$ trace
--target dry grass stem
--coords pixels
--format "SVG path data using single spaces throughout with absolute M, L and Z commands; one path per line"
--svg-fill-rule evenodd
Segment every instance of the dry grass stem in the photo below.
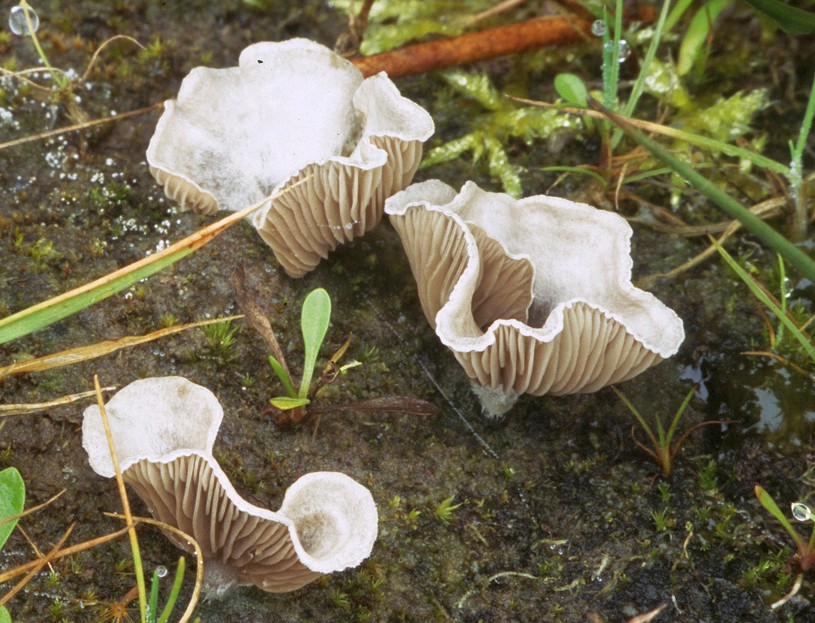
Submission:
M 159 110 L 163 107 L 163 102 L 159 102 L 146 107 L 121 113 L 107 117 L 88 121 L 68 126 L 5 142 L 0 144 L 0 150 L 5 149 L 67 133 L 82 130 L 100 125 Z
M 61 550 L 54 555 L 50 560 L 54 560 L 80 552 L 114 540 L 120 537 L 128 532 L 129 526 L 125 526 L 117 531 L 95 538 Z M 0 584 L 28 572 L 39 564 L 38 559 L 18 566 L 3 573 L 0 573 Z
M 39 572 L 46 564 L 50 564 L 51 561 L 56 558 L 62 546 L 69 536 L 76 524 L 72 523 L 65 532 L 51 551 L 44 557 L 40 558 L 36 561 L 34 566 L 28 574 L 22 579 L 0 599 L 0 606 L 5 605 L 10 599 L 27 585 Z
M 127 336 L 119 338 L 101 341 L 94 344 L 68 349 L 55 353 L 13 364 L 0 368 L 0 379 L 7 376 L 33 372 L 40 372 L 50 369 L 69 365 L 89 360 L 109 354 L 118 350 L 146 343 L 190 329 L 241 318 L 241 314 L 226 317 L 211 319 L 173 326 L 155 331 L 141 336 Z M 94 395 L 93 391 L 76 396 Z
M 694 257 L 666 273 L 657 273 L 644 277 L 637 281 L 637 286 L 644 289 L 650 289 L 656 281 L 663 279 L 670 279 L 678 276 L 700 264 L 716 252 L 715 245 L 711 244 Z M 750 211 L 763 218 L 776 214 L 780 207 L 779 202 L 784 203 L 782 198 L 775 198 L 756 205 Z M 721 236 L 715 242 L 720 245 L 742 227 L 742 222 L 734 220 L 727 224 Z
M 0 418 L 9 416 L 30 414 L 71 403 L 95 395 L 96 391 L 87 391 L 65 396 L 51 401 L 39 403 L 28 403 L 0 405 Z M 102 391 L 112 391 L 116 387 L 105 387 Z
M 8 522 L 17 520 L 26 516 L 34 513 L 46 507 L 58 499 L 62 495 L 65 493 L 66 489 L 63 489 L 43 503 L 27 509 L 19 514 L 0 519 L 0 526 Z

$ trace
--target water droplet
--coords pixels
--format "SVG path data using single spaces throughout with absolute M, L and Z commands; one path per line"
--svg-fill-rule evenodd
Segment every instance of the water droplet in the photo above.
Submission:
M 621 39 L 619 42 L 619 45 L 617 54 L 618 62 L 621 63 L 625 61 L 630 55 L 631 51 L 626 41 Z M 604 52 L 611 53 L 614 47 L 614 42 L 609 40 L 604 43 L 603 48 Z
M 808 506 L 800 502 L 795 502 L 791 504 L 792 514 L 796 520 L 801 521 L 813 520 L 813 516 L 812 512 Z
M 626 40 L 622 39 L 619 41 L 618 58 L 618 62 L 622 63 L 629 57 L 631 53 L 631 49 L 628 44 Z
M 155 569 L 155 571 L 156 575 L 160 578 L 166 577 L 168 573 L 168 569 L 165 566 L 161 565 Z
M 591 30 L 592 34 L 598 37 L 603 36 L 606 32 L 607 28 L 605 22 L 602 20 L 597 20 L 591 25 Z
M 11 8 L 8 22 L 11 30 L 15 35 L 30 35 L 26 18 L 26 11 L 21 5 L 16 5 Z M 36 12 L 29 5 L 28 10 L 28 15 L 31 21 L 33 32 L 37 32 L 39 25 L 39 18 Z

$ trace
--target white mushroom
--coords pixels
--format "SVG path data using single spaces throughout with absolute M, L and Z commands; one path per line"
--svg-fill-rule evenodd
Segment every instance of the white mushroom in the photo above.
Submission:
M 251 206 L 269 195 L 273 196 L 253 217 L 254 224 L 288 274 L 298 278 L 311 270 L 338 245 L 364 233 L 380 223 L 385 198 L 409 184 L 421 159 L 422 144 L 433 132 L 433 121 L 424 109 L 402 96 L 383 72 L 365 79 L 355 66 L 323 46 L 302 38 L 281 42 L 255 43 L 242 51 L 238 67 L 224 69 L 194 68 L 182 83 L 177 99 L 168 101 L 146 152 L 151 172 L 169 197 L 189 209 L 208 214 L 221 209 L 236 211 Z
M 562 395 L 589 392 L 632 377 L 676 352 L 685 337 L 681 319 L 655 297 L 631 284 L 630 227 L 619 215 L 563 199 L 539 195 L 517 200 L 505 194 L 485 192 L 469 181 L 459 193 L 436 179 L 414 185 L 388 199 L 385 210 L 401 238 L 415 278 L 424 313 L 442 342 L 450 348 L 469 376 L 487 414 L 496 416 L 510 409 L 521 393 Z
M 197 540 L 205 561 L 205 581 L 208 594 L 221 595 L 234 585 L 252 584 L 272 593 L 295 590 L 324 574 L 359 565 L 370 553 L 377 535 L 378 517 L 370 491 L 341 472 L 315 472 L 304 475 L 288 488 L 278 513 L 255 506 L 240 497 L 211 453 L 222 415 L 221 407 L 212 392 L 179 376 L 138 380 L 119 391 L 106 406 L 114 444 L 126 484 L 130 485 L 156 518 L 180 529 Z M 84 412 L 83 443 L 92 466 L 100 475 L 111 477 L 114 472 L 98 406 L 91 406 Z M 168 533 L 168 537 L 180 547 L 189 550 L 189 546 Z

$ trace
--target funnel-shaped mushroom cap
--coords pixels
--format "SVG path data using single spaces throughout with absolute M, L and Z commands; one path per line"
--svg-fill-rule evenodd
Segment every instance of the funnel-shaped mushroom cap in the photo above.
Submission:
M 162 377 L 137 380 L 124 387 L 105 407 L 118 460 L 122 471 L 142 459 L 155 460 L 181 448 L 210 454 L 223 417 L 221 405 L 211 391 L 182 377 Z M 94 405 L 86 409 L 83 421 L 83 446 L 88 454 L 90 463 L 95 472 L 106 477 L 113 477 L 115 473 L 98 406 Z
M 196 68 L 184 79 L 176 101 L 168 100 L 146 154 L 152 175 L 164 186 L 167 196 L 196 211 L 210 214 L 220 209 L 236 211 L 273 196 L 253 217 L 253 222 L 289 275 L 299 277 L 311 270 L 338 245 L 370 230 L 380 222 L 385 198 L 409 184 L 421 159 L 422 144 L 433 132 L 433 121 L 423 108 L 402 96 L 384 73 L 365 79 L 355 66 L 322 46 L 302 38 L 276 43 L 269 42 L 253 44 L 241 52 L 238 67 L 225 69 Z
M 487 412 L 496 416 L 508 410 L 521 393 L 561 395 L 590 392 L 634 376 L 677 351 L 685 336 L 681 319 L 655 297 L 631 284 L 630 226 L 618 215 L 564 199 L 537 196 L 516 200 L 506 194 L 485 192 L 469 181 L 459 193 L 437 180 L 412 185 L 387 201 L 385 210 L 401 238 L 416 281 L 424 313 L 443 343 L 451 349 L 469 376 L 481 386 L 475 389 Z
M 317 472 L 303 475 L 286 492 L 281 509 L 277 513 L 251 504 L 238 494 L 211 453 L 212 443 L 218 426 L 196 418 L 196 411 L 211 398 L 217 408 L 220 424 L 220 406 L 209 391 L 184 379 L 172 377 L 138 381 L 122 389 L 106 406 L 124 480 L 131 486 L 157 519 L 184 531 L 200 544 L 205 563 L 205 584 L 209 594 L 220 595 L 236 584 L 253 584 L 268 592 L 294 591 L 323 574 L 359 565 L 370 553 L 377 535 L 378 518 L 375 505 L 369 490 L 341 472 Z M 93 405 L 84 412 L 83 441 L 93 467 L 100 475 L 113 476 L 109 452 L 98 448 L 100 437 L 106 443 L 99 408 Z M 179 547 L 192 551 L 191 545 L 170 534 L 166 535 Z M 195 432 L 195 421 L 210 426 L 203 437 Z M 149 440 L 155 434 L 162 438 L 153 442 Z M 186 403 L 179 398 L 184 394 L 190 398 Z

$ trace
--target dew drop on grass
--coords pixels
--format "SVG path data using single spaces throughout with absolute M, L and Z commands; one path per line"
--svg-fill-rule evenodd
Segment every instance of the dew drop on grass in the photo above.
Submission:
M 29 31 L 24 8 L 18 4 L 11 8 L 8 22 L 11 30 L 15 35 L 30 35 Z M 39 25 L 39 18 L 34 9 L 29 6 L 28 11 L 29 17 L 31 21 L 33 32 L 37 32 Z
M 597 20 L 592 23 L 591 30 L 592 34 L 598 37 L 603 36 L 606 32 L 606 23 L 602 20 Z
M 630 56 L 631 50 L 626 40 L 620 39 L 619 43 L 618 56 L 618 62 L 622 63 Z
M 801 521 L 813 520 L 813 516 L 812 512 L 808 506 L 800 502 L 796 502 L 791 504 L 791 508 L 793 516 L 796 520 Z
M 165 566 L 161 565 L 157 567 L 156 567 L 155 571 L 156 575 L 160 578 L 166 577 L 168 573 L 168 569 Z

